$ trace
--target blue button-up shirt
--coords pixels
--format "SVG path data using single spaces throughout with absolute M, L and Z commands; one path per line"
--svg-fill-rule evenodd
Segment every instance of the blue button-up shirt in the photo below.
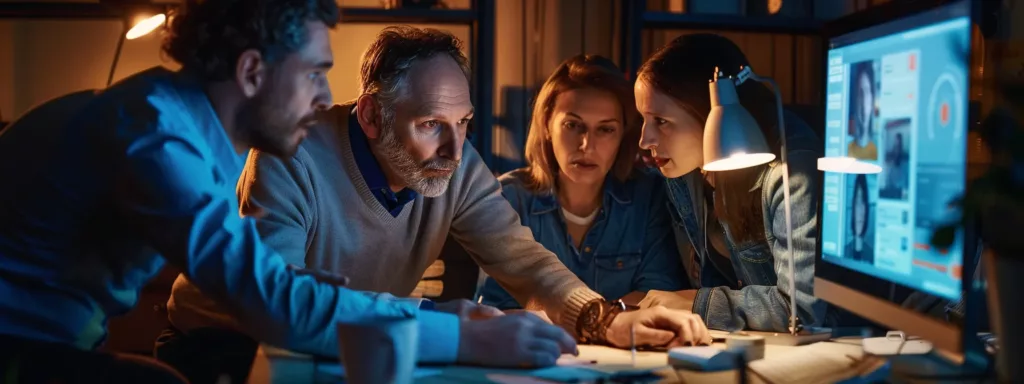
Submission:
M 380 165 L 371 150 L 368 139 L 362 130 L 354 113 L 349 115 L 349 134 L 355 160 L 361 175 L 372 193 L 381 204 L 395 217 L 399 215 L 405 205 L 416 198 L 417 193 L 407 187 L 397 192 L 392 190 Z
M 387 295 L 373 295 L 319 283 L 311 276 L 297 276 L 287 269 L 283 259 L 262 244 L 252 219 L 239 216 L 235 185 L 244 163 L 221 125 L 201 85 L 188 77 L 159 68 L 137 74 L 95 96 L 89 93 L 76 94 L 42 106 L 10 126 L 0 137 L 0 218 L 0 334 L 93 349 L 104 342 L 108 318 L 127 312 L 136 304 L 140 290 L 163 267 L 165 260 L 176 266 L 206 294 L 224 304 L 246 332 L 265 342 L 303 352 L 332 356 L 339 354 L 335 323 L 375 319 L 419 317 L 420 361 L 454 362 L 458 344 L 458 318 L 451 314 L 419 310 L 413 301 L 395 301 Z
M 612 177 L 606 178 L 601 210 L 578 248 L 566 228 L 556 195 L 535 193 L 526 188 L 523 182 L 526 176 L 525 170 L 518 170 L 502 176 L 503 194 L 520 216 L 522 224 L 530 228 L 536 240 L 552 252 L 589 287 L 607 299 L 616 299 L 634 291 L 645 292 L 652 289 L 668 291 L 680 290 L 687 287 L 682 265 L 676 249 L 670 219 L 666 210 L 666 198 L 661 180 L 654 176 L 638 172 L 624 183 Z M 484 303 L 503 309 L 517 309 L 521 306 L 492 279 L 488 278 L 480 292 Z

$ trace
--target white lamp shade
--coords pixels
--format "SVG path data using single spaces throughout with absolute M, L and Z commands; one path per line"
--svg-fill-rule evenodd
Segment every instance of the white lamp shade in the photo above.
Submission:
M 882 172 L 882 167 L 876 164 L 859 160 L 851 157 L 823 157 L 818 159 L 817 164 L 818 170 L 829 172 L 852 174 L 876 174 Z
M 163 25 L 166 20 L 166 14 L 161 13 L 142 20 L 135 24 L 126 34 L 125 38 L 129 40 L 133 40 L 148 34 L 162 25 Z
M 710 82 L 710 90 L 712 106 L 705 127 L 703 139 L 703 169 L 707 171 L 721 171 L 739 169 L 765 164 L 775 159 L 776 155 L 771 151 L 757 122 L 739 102 L 733 82 L 728 78 Z

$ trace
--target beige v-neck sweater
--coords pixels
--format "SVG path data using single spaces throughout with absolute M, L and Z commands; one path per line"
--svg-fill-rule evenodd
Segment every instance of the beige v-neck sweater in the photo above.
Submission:
M 449 233 L 464 247 L 484 271 L 527 308 L 543 308 L 552 320 L 573 334 L 581 305 L 600 296 L 588 288 L 551 253 L 535 241 L 530 230 L 522 225 L 517 214 L 502 196 L 499 183 L 469 142 L 464 146 L 462 163 L 452 178 L 448 191 L 436 198 L 417 197 L 405 206 L 397 217 L 392 216 L 371 193 L 356 164 L 347 129 L 352 104 L 336 106 L 330 110 L 330 123 L 313 128 L 295 156 L 286 160 L 253 152 L 239 181 L 238 191 L 243 213 L 261 209 L 265 215 L 256 224 L 266 244 L 277 251 L 291 264 L 325 270 L 348 276 L 351 289 L 409 296 L 428 266 L 437 259 Z M 181 275 L 175 283 L 168 309 L 171 322 L 183 331 L 206 326 L 237 328 L 234 321 Z M 432 328 L 431 324 L 421 324 L 421 344 L 455 352 L 458 344 L 457 330 Z M 453 352 L 439 360 L 454 360 Z

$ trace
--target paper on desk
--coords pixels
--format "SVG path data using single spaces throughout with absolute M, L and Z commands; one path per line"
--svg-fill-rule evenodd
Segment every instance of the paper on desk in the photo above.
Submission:
M 635 368 L 630 366 L 575 365 L 577 366 L 557 366 L 531 371 L 525 375 L 549 381 L 562 382 L 587 382 L 613 378 L 628 378 L 630 382 L 658 381 L 659 377 L 655 373 L 656 369 L 648 368 Z
M 340 364 L 317 364 L 317 370 L 319 374 L 328 375 L 332 377 L 343 378 L 345 377 L 344 367 Z M 414 371 L 413 376 L 414 379 L 424 378 L 441 374 L 441 369 L 421 367 L 417 367 Z
M 587 365 L 594 364 L 593 360 L 579 358 L 571 354 L 563 354 L 556 362 L 556 366 L 572 366 Z
M 537 379 L 559 382 L 585 382 L 624 376 L 634 378 L 641 382 L 643 377 L 652 376 L 655 369 L 647 368 L 637 368 L 630 365 L 596 365 L 594 360 L 576 357 L 570 354 L 563 354 L 556 362 L 556 366 L 530 371 L 524 374 Z

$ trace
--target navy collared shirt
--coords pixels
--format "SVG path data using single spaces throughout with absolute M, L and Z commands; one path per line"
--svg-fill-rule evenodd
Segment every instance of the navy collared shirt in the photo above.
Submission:
M 359 124 L 355 113 L 351 113 L 349 117 L 349 135 L 354 157 L 361 175 L 372 193 L 381 204 L 395 217 L 399 215 L 406 204 L 417 197 L 417 193 L 409 188 L 404 188 L 396 193 L 392 190 L 380 165 L 372 153 L 368 139 Z

